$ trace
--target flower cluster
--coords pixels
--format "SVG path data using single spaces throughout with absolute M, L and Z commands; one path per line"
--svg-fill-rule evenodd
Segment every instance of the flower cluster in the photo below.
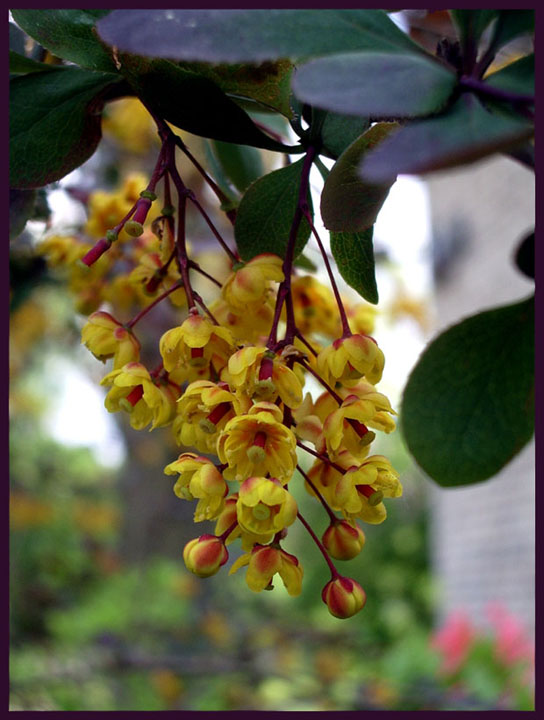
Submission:
M 194 522 L 211 521 L 216 526 L 187 543 L 182 556 L 188 569 L 202 578 L 215 574 L 229 561 L 227 546 L 239 539 L 243 553 L 230 567 L 230 574 L 245 566 L 247 586 L 255 592 L 272 589 L 277 574 L 291 596 L 301 594 L 303 569 L 296 555 L 284 548 L 290 526 L 299 520 L 307 530 L 332 571 L 321 597 L 332 615 L 347 619 L 364 607 L 366 595 L 358 581 L 340 574 L 332 561 L 352 560 L 364 548 L 365 538 L 361 523 L 380 523 L 386 518 L 386 500 L 403 494 L 398 474 L 387 459 L 370 451 L 375 432 L 392 432 L 395 413 L 387 397 L 376 389 L 384 368 L 384 355 L 372 336 L 373 312 L 369 305 L 348 306 L 341 298 L 319 236 L 311 226 L 322 252 L 332 287 L 295 270 L 293 245 L 302 216 L 312 224 L 304 201 L 315 151 L 309 147 L 302 169 L 299 200 L 285 257 L 265 252 L 244 260 L 227 244 L 192 193 L 185 187 L 174 161 L 179 139 L 158 119 L 162 148 L 150 182 L 138 193 L 139 183 L 130 178 L 115 196 L 93 195 L 87 233 L 100 238 L 92 249 L 71 238 L 49 238 L 42 246 L 50 261 L 88 274 L 80 307 L 91 313 L 82 331 L 82 342 L 101 362 L 112 360 L 112 367 L 101 382 L 108 390 L 104 404 L 109 411 L 126 413 L 134 429 L 170 427 L 181 452 L 163 471 L 175 476 L 174 493 L 184 502 L 195 502 Z M 194 260 L 185 238 L 185 212 L 189 201 L 199 211 L 230 260 L 230 274 L 220 282 Z M 140 356 L 141 346 L 134 329 L 139 320 L 167 297 L 181 314 L 178 323 L 158 339 L 156 368 L 147 367 Z M 297 485 L 322 504 L 329 522 L 319 538 L 300 511 L 294 492 Z M 194 272 L 201 272 L 217 289 L 216 299 L 207 305 L 193 287 Z M 123 312 L 134 304 L 140 308 L 133 318 L 123 323 L 101 307 L 104 301 Z M 318 380 L 323 392 L 315 399 L 304 387 L 309 376 Z M 162 182 L 164 208 L 157 211 L 155 188 Z M 128 274 L 115 269 L 121 259 L 132 268 Z M 215 192 L 218 187 L 206 176 Z

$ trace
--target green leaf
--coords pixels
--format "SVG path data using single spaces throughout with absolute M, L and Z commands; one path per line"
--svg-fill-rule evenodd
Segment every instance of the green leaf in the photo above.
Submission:
M 402 403 L 401 426 L 408 448 L 422 469 L 441 486 L 449 487 L 472 484 L 492 477 L 517 454 L 532 436 L 534 425 L 534 297 L 519 303 L 480 313 L 465 320 L 445 331 L 427 348 L 409 377 Z
M 293 149 L 273 140 L 258 129 L 247 113 L 228 97 L 214 82 L 193 72 L 181 68 L 168 60 L 154 60 L 132 55 L 120 55 L 121 70 L 138 96 L 160 116 L 177 127 L 202 137 L 283 152 Z
M 532 136 L 534 131 L 532 125 L 521 117 L 487 111 L 474 95 L 465 93 L 447 112 L 435 117 L 413 122 L 397 131 L 364 158 L 360 170 L 361 175 L 366 181 L 376 183 L 385 182 L 401 173 L 411 174 L 424 173 L 470 163 L 499 151 L 508 151 Z
M 345 150 L 331 170 L 325 182 L 321 197 L 321 213 L 324 224 L 329 230 L 356 232 L 372 227 L 394 181 L 383 184 L 369 184 L 362 181 L 358 174 L 358 167 L 364 155 L 381 142 L 394 130 L 399 127 L 397 123 L 377 123 L 368 130 Z
M 373 246 L 373 226 L 360 233 L 338 232 L 330 232 L 330 242 L 331 250 L 343 279 L 366 300 L 371 303 L 377 304 L 379 299 L 375 275 L 375 264 Z
M 535 67 L 534 54 L 530 54 L 510 64 L 488 76 L 485 81 L 487 84 L 505 91 L 522 94 L 535 94 Z
M 238 208 L 234 230 L 237 246 L 242 259 L 246 261 L 262 253 L 273 253 L 285 257 L 292 222 L 297 207 L 301 173 L 304 160 L 302 159 L 297 162 L 269 173 L 252 184 L 245 193 Z M 311 230 L 307 221 L 303 218 L 298 231 L 295 249 L 295 258 L 301 253 L 308 240 Z M 308 204 L 311 209 L 311 195 L 308 191 Z
M 309 258 L 306 255 L 302 254 L 294 261 L 294 266 L 301 269 L 314 273 L 317 272 L 318 269 L 315 263 Z
M 36 197 L 36 190 L 26 190 L 10 188 L 9 207 L 9 237 L 10 241 L 18 237 L 24 230 L 27 220 L 32 216 L 34 209 Z
M 9 51 L 9 70 L 10 74 L 25 74 L 35 72 L 49 71 L 55 68 L 57 66 L 39 62 L 11 50 Z
M 203 63 L 185 63 L 180 66 L 185 69 L 196 73 L 211 80 L 222 90 L 234 100 L 243 103 L 243 99 L 249 99 L 255 103 L 260 103 L 255 107 L 278 112 L 290 119 L 293 113 L 290 105 L 291 87 L 292 63 L 286 60 L 281 60 L 276 62 L 264 62 L 258 66 L 245 64 L 228 65 L 224 64 L 214 66 Z
M 263 10 L 203 9 L 199 10 L 155 9 L 151 10 L 116 10 L 97 24 L 98 33 L 106 43 L 127 52 L 178 60 L 224 63 L 255 62 L 285 58 L 294 59 L 340 52 L 371 50 L 377 52 L 422 52 L 420 47 L 396 26 L 383 10 L 289 10 L 269 9 Z
M 299 67 L 293 81 L 294 92 L 302 100 L 309 104 L 336 112 L 355 115 L 379 117 L 409 117 L 430 114 L 438 111 L 445 105 L 457 83 L 457 76 L 429 56 L 397 53 L 382 53 L 373 51 L 345 53 L 314 59 Z
M 458 30 L 460 39 L 464 44 L 467 40 L 471 40 L 476 48 L 482 34 L 490 23 L 498 16 L 499 10 L 469 10 L 455 9 L 449 11 Z
M 10 185 L 17 188 L 36 188 L 59 179 L 83 163 L 93 154 L 101 137 L 100 115 L 105 91 L 119 80 L 112 74 L 98 73 L 71 67 L 62 67 L 46 73 L 41 72 L 16 77 L 10 81 Z
M 212 141 L 212 146 L 216 156 L 224 172 L 237 190 L 242 193 L 246 190 L 248 186 L 262 175 L 264 170 L 261 153 L 256 148 L 217 141 Z
M 515 38 L 521 35 L 533 33 L 535 24 L 535 14 L 533 9 L 526 9 L 524 10 L 503 10 L 499 11 L 497 20 L 493 35 L 492 44 L 495 49 L 499 49 L 507 44 Z
M 336 160 L 351 143 L 355 141 L 361 134 L 367 130 L 370 124 L 368 118 L 363 118 L 359 116 L 341 114 L 329 112 L 326 115 L 321 131 L 321 137 L 323 145 L 321 153 Z
M 75 10 L 63 9 L 50 10 L 12 9 L 12 16 L 19 26 L 29 35 L 51 52 L 59 57 L 73 62 L 89 69 L 110 72 L 116 72 L 115 65 L 108 50 L 104 48 L 97 36 L 94 26 L 98 19 L 106 15 L 111 11 L 94 9 L 86 10 L 79 9 Z

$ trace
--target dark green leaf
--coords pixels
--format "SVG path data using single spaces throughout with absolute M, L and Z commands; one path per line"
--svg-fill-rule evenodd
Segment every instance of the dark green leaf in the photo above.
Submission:
M 421 52 L 421 48 L 396 26 L 382 10 L 285 10 L 271 9 L 261 10 L 205 9 L 201 10 L 155 9 L 151 10 L 116 10 L 98 23 L 97 30 L 104 41 L 122 51 L 169 59 L 221 63 L 255 62 L 285 58 L 299 58 L 360 50 L 369 50 L 379 52 Z
M 117 77 L 111 74 L 94 72 L 65 66 L 46 73 L 34 73 L 16 77 L 10 81 L 10 183 L 12 187 L 21 188 L 39 187 L 59 179 L 80 165 L 92 155 L 101 137 L 100 116 L 103 104 L 104 91 L 117 82 Z
M 528 277 L 534 280 L 535 276 L 535 256 L 534 231 L 522 240 L 516 252 L 515 259 L 515 263 L 522 273 Z
M 203 63 L 185 63 L 180 66 L 185 69 L 196 73 L 212 81 L 235 101 L 251 100 L 254 107 L 279 112 L 288 118 L 292 118 L 292 111 L 290 106 L 292 63 L 286 60 L 282 60 L 275 62 L 265 62 L 257 66 L 253 65 L 218 65 L 214 66 Z M 260 104 L 255 107 L 254 103 Z
M 296 95 L 305 102 L 334 112 L 373 117 L 407 117 L 430 114 L 441 109 L 451 95 L 457 83 L 456 75 L 428 56 L 411 54 L 368 52 L 352 52 L 314 59 L 299 67 L 293 81 L 293 88 Z
M 369 120 L 360 116 L 346 115 L 328 112 L 325 118 L 321 131 L 321 135 L 323 146 L 322 153 L 336 160 L 352 142 L 356 140 L 360 135 L 368 129 L 369 125 Z
M 534 10 L 529 9 L 523 10 L 500 10 L 495 28 L 492 42 L 494 49 L 499 49 L 507 44 L 516 37 L 534 32 L 535 18 Z
M 420 466 L 439 484 L 446 487 L 472 484 L 492 477 L 519 452 L 532 436 L 534 425 L 534 297 L 519 303 L 480 313 L 465 320 L 442 333 L 425 351 L 410 376 L 404 392 L 401 420 L 402 430 L 409 449 Z
M 10 74 L 24 74 L 36 72 L 50 71 L 57 66 L 39 62 L 11 50 L 9 51 L 9 70 Z
M 30 190 L 14 189 L 10 188 L 9 211 L 9 237 L 10 241 L 18 237 L 23 231 L 27 221 L 33 214 L 36 196 L 36 190 Z
M 210 80 L 195 73 L 181 68 L 168 60 L 151 60 L 141 57 L 129 55 L 120 55 L 121 71 L 133 87 L 138 96 L 160 116 L 177 127 L 203 137 L 284 152 L 287 147 L 271 139 L 258 129 L 246 112 L 224 94 L 222 90 Z
M 499 15 L 499 10 L 471 10 L 453 9 L 450 13 L 458 30 L 460 39 L 462 43 L 471 40 L 476 48 L 482 35 L 487 26 Z
M 207 167 L 214 180 L 219 187 L 229 200 L 231 208 L 236 208 L 239 203 L 239 199 L 215 154 L 212 148 L 212 141 L 205 140 L 204 145 Z
M 331 251 L 334 257 L 341 275 L 348 284 L 370 303 L 377 304 L 379 299 L 375 275 L 375 264 L 373 246 L 373 226 L 360 233 L 338 232 L 330 232 L 330 241 Z
M 252 184 L 244 195 L 238 208 L 234 230 L 237 246 L 242 259 L 246 261 L 261 253 L 273 253 L 285 257 L 291 226 L 297 205 L 303 159 L 297 162 L 269 173 Z M 307 221 L 303 219 L 298 230 L 295 248 L 295 257 L 301 253 L 310 235 L 310 227 Z M 311 209 L 311 196 L 308 192 L 308 203 Z
M 223 169 L 226 175 L 238 191 L 242 193 L 246 190 L 248 186 L 263 174 L 263 166 L 261 154 L 256 148 L 217 141 L 212 141 L 212 147 L 214 148 L 215 154 Z
M 414 174 L 423 173 L 470 163 L 496 152 L 510 150 L 533 135 L 534 130 L 530 123 L 519 117 L 486 110 L 474 95 L 464 94 L 447 112 L 439 116 L 414 122 L 398 130 L 364 158 L 360 168 L 361 176 L 369 182 L 385 182 L 401 173 Z
M 73 62 L 90 69 L 111 72 L 116 72 L 115 65 L 111 57 L 111 53 L 103 46 L 98 38 L 94 27 L 97 20 L 106 15 L 111 11 L 98 9 L 84 10 L 57 9 L 53 10 L 13 9 L 12 14 L 14 19 L 23 30 L 51 52 L 59 57 Z
M 314 273 L 318 270 L 316 264 L 305 255 L 301 254 L 294 262 L 294 266 L 301 269 Z
M 488 76 L 485 81 L 487 84 L 505 91 L 521 94 L 535 94 L 535 77 L 534 54 L 530 54 L 510 64 Z
M 381 142 L 394 130 L 399 127 L 397 123 L 377 123 L 368 130 L 345 150 L 331 170 L 325 182 L 321 197 L 321 213 L 324 224 L 330 230 L 356 232 L 365 230 L 373 225 L 393 182 L 382 184 L 370 184 L 362 181 L 358 173 L 358 168 L 363 156 Z

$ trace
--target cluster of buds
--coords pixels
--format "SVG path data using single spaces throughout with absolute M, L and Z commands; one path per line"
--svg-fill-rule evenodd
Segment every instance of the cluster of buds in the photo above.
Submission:
M 162 145 L 154 175 L 118 224 L 81 258 L 91 269 L 113 251 L 123 229 L 141 251 L 139 265 L 130 275 L 147 288 L 151 299 L 133 318 L 123 323 L 104 310 L 94 309 L 83 329 L 82 341 L 100 361 L 113 360 L 113 367 L 101 382 L 108 390 L 104 404 L 110 412 L 125 412 L 134 429 L 170 427 L 182 453 L 164 469 L 166 474 L 176 476 L 174 492 L 183 502 L 195 502 L 194 522 L 215 522 L 214 533 L 206 532 L 185 545 L 182 556 L 188 569 L 202 578 L 216 574 L 229 560 L 227 546 L 239 539 L 243 553 L 230 567 L 230 574 L 247 565 L 245 579 L 251 591 L 271 590 L 277 574 L 291 596 L 301 594 L 303 569 L 292 548 L 284 549 L 290 527 L 297 521 L 304 525 L 330 569 L 331 577 L 321 595 L 332 616 L 350 618 L 365 605 L 366 595 L 358 581 L 341 575 L 333 562 L 354 559 L 364 547 L 365 535 L 360 523 L 382 523 L 386 516 L 385 500 L 403 494 L 398 474 L 385 457 L 370 453 L 375 433 L 395 430 L 394 411 L 386 397 L 376 389 L 384 368 L 384 355 L 372 336 L 372 313 L 366 305 L 347 307 L 338 290 L 330 265 L 305 203 L 315 150 L 310 147 L 303 162 L 298 206 L 293 221 L 285 258 L 265 252 L 245 262 L 229 247 L 196 198 L 183 184 L 175 162 L 175 148 L 181 144 L 165 123 L 156 118 Z M 228 257 L 231 271 L 225 282 L 219 282 L 190 256 L 185 236 L 185 214 L 188 201 L 199 211 Z M 165 332 L 158 343 L 159 364 L 151 370 L 142 363 L 134 325 L 162 300 L 181 292 L 185 309 L 178 325 Z M 310 275 L 299 275 L 294 266 L 295 239 L 302 217 L 308 221 L 322 253 L 331 283 L 330 289 Z M 301 513 L 292 490 L 296 482 L 323 506 L 328 522 L 320 538 Z M 193 272 L 200 272 L 219 288 L 215 301 L 206 304 L 190 284 Z M 152 213 L 156 186 L 162 181 L 165 207 L 160 215 Z M 323 392 L 315 398 L 303 388 L 309 376 L 317 379 Z M 158 247 L 141 242 L 151 221 Z M 204 177 L 221 200 L 219 189 L 203 170 Z M 177 193 L 177 207 L 172 202 L 171 184 Z M 310 467 L 298 455 L 312 460 Z

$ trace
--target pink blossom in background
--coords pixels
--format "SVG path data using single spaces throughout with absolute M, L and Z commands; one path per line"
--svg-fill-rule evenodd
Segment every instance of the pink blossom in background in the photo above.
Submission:
M 497 659 L 508 665 L 512 665 L 519 661 L 528 661 L 532 664 L 534 660 L 534 647 L 521 622 L 500 603 L 492 603 L 486 609 L 486 614 L 495 632 L 495 651 Z
M 460 610 L 449 614 L 443 626 L 432 635 L 431 640 L 431 647 L 439 651 L 442 656 L 442 661 L 441 672 L 449 674 L 454 672 L 462 665 L 468 654 L 477 635 L 477 632 L 466 613 Z

